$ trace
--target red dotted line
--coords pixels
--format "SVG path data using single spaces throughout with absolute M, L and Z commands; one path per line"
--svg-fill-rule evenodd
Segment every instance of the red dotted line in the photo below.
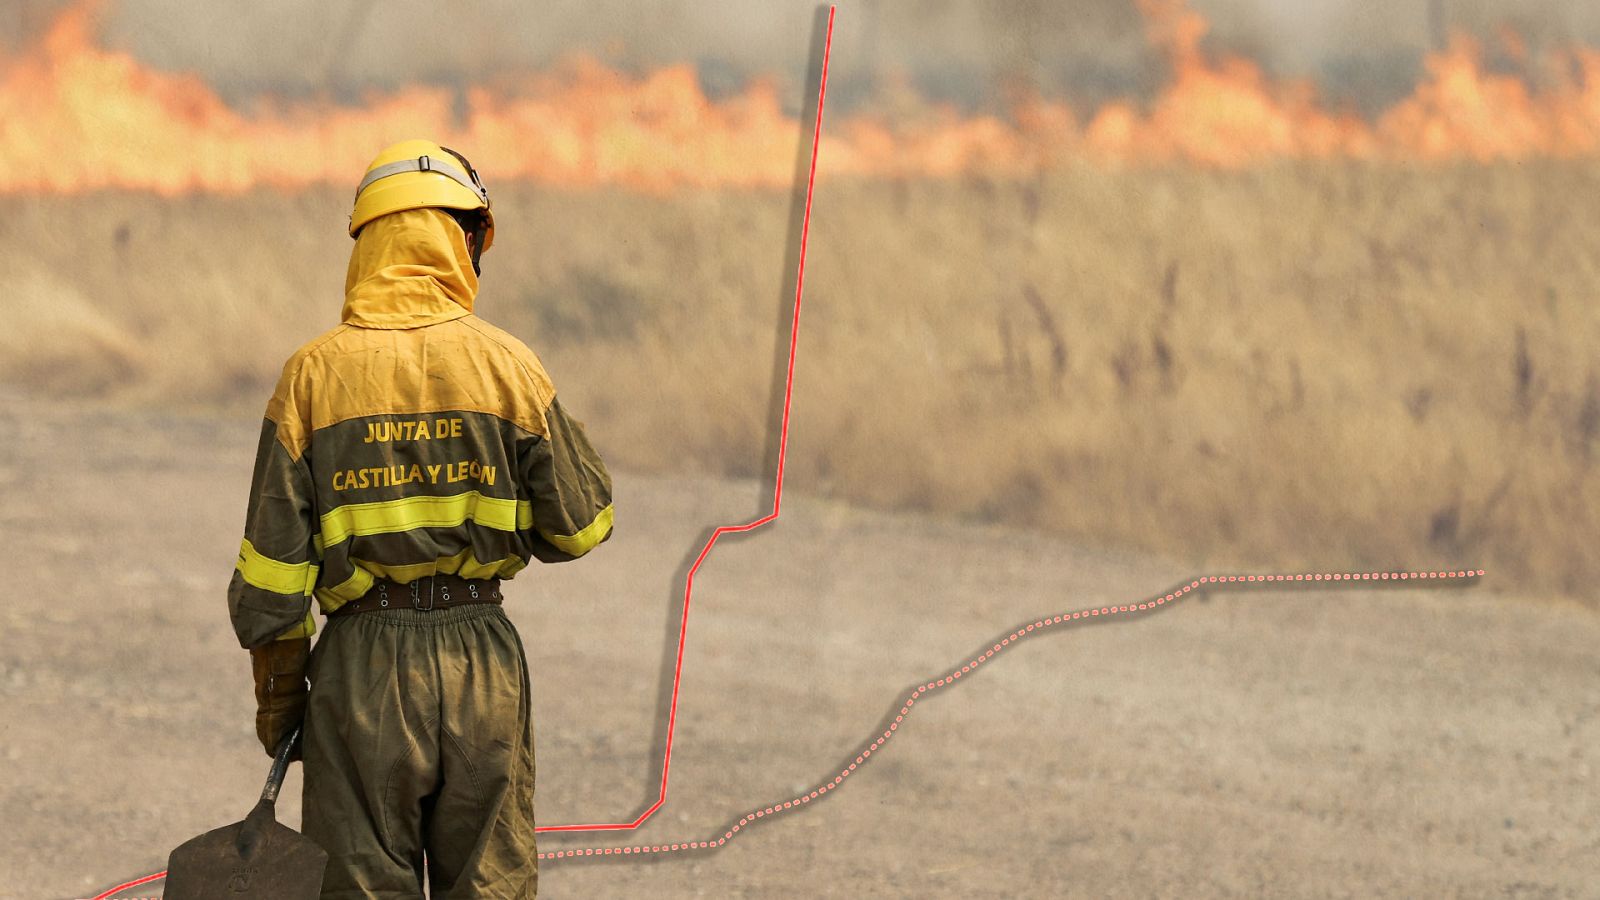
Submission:
M 919 698 L 925 694 L 951 685 L 1015 643 L 1035 632 L 1071 621 L 1153 610 L 1176 601 L 1193 591 L 1211 584 L 1411 581 L 1463 579 L 1484 576 L 1484 569 L 1462 571 L 1323 573 L 1206 576 L 1198 578 L 1170 593 L 1136 604 L 1103 606 L 1040 619 L 1019 628 L 979 655 L 942 677 L 919 686 L 911 693 L 886 729 L 832 779 L 821 783 L 808 793 L 750 812 L 715 839 L 673 843 L 557 850 L 538 853 L 539 860 L 554 860 L 580 857 L 650 855 L 721 847 L 747 826 L 758 820 L 798 808 L 818 799 L 838 787 L 894 735 Z
M 1070 621 L 1152 610 L 1169 604 L 1208 584 L 1289 583 L 1457 580 L 1484 576 L 1484 569 L 1459 571 L 1330 573 L 1203 576 L 1172 592 L 1141 603 L 1105 606 L 1042 618 L 1019 628 L 978 656 L 941 678 L 923 683 L 910 694 L 889 727 L 833 778 L 820 784 L 810 792 L 748 813 L 716 839 L 686 842 L 547 851 L 537 854 L 540 861 L 585 857 L 656 855 L 680 851 L 714 849 L 722 846 L 753 822 L 809 804 L 841 785 L 895 734 L 921 695 L 948 686 L 1030 634 Z M 112 894 L 164 878 L 165 871 L 122 884 L 98 895 L 93 900 L 107 900 Z

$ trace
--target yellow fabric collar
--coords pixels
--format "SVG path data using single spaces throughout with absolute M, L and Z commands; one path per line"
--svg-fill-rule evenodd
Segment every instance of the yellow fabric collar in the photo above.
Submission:
M 348 267 L 342 316 L 344 323 L 369 328 L 405 329 L 419 327 L 458 318 L 471 313 L 479 282 L 472 268 L 463 231 L 450 216 L 434 208 L 398 211 L 375 219 L 361 229 Z

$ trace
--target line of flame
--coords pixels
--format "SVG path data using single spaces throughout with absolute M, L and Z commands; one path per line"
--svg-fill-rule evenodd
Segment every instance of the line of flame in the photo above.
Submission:
M 691 65 L 675 65 L 634 77 L 579 57 L 514 82 L 468 88 L 461 99 L 445 88 L 420 84 L 369 96 L 361 106 L 259 97 L 248 112 L 229 106 L 197 75 L 160 71 L 97 43 L 92 1 L 67 8 L 36 43 L 0 66 L 0 193 L 73 193 L 117 187 L 170 195 L 349 183 L 378 147 L 405 137 L 429 136 L 468 152 L 492 180 L 527 180 L 579 189 L 610 185 L 645 191 L 714 186 L 773 188 L 788 185 L 799 123 L 784 113 L 773 81 L 759 79 L 725 100 L 708 99 Z M 1325 108 L 1310 82 L 1273 80 L 1247 58 L 1209 56 L 1201 47 L 1208 23 L 1181 0 L 1138 0 L 1149 38 L 1168 60 L 1171 79 L 1151 101 L 1110 101 L 1082 118 L 1066 103 L 1033 94 L 1018 97 L 1004 114 L 963 114 L 946 105 L 919 103 L 917 115 L 892 119 L 866 109 L 843 117 L 823 147 L 829 174 L 934 179 L 972 173 L 1019 177 L 1061 165 L 1243 168 L 1283 160 L 1341 159 L 1430 163 L 1600 156 L 1600 51 L 1579 47 L 1554 55 L 1537 91 L 1522 76 L 1487 71 L 1479 44 L 1462 36 L 1425 61 L 1425 75 L 1411 95 L 1371 120 Z

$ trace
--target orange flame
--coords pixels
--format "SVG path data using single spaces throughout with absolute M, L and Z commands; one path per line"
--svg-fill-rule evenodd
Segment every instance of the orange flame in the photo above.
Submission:
M 66 193 L 108 188 L 138 189 L 165 195 L 349 183 L 377 148 L 400 138 L 426 134 L 467 150 L 492 179 L 523 179 L 573 187 L 616 185 L 650 192 L 682 186 L 778 187 L 788 185 L 799 124 L 783 113 L 774 84 L 763 80 L 720 102 L 708 99 L 691 67 L 679 64 L 636 78 L 578 58 L 508 86 L 469 88 L 461 116 L 451 91 L 422 85 L 370 96 L 362 106 L 263 98 L 249 114 L 231 107 L 195 75 L 159 71 L 96 43 L 91 2 L 64 11 L 37 44 L 0 67 L 0 193 Z M 1237 57 L 1210 58 L 1201 47 L 1208 23 L 1181 0 L 1138 0 L 1149 38 L 1170 63 L 1171 81 L 1151 102 L 1112 101 L 1081 120 L 1066 103 L 1027 95 L 1003 115 L 964 115 L 947 106 L 919 104 L 920 115 L 893 120 L 864 111 L 829 122 L 822 160 L 832 173 L 900 177 L 944 177 L 973 172 L 1018 176 L 1060 164 L 1167 165 L 1236 168 L 1291 158 L 1439 162 L 1588 156 L 1600 153 L 1600 51 L 1580 47 L 1555 59 L 1554 76 L 1537 92 L 1521 77 L 1485 71 L 1479 46 L 1463 37 L 1426 61 L 1426 76 L 1411 96 L 1372 121 L 1323 108 L 1311 83 L 1273 81 L 1252 61 Z
M 421 85 L 370 98 L 365 107 L 349 108 L 328 103 L 274 104 L 248 116 L 232 109 L 195 76 L 154 71 L 128 55 L 99 48 L 92 38 L 90 5 L 79 4 L 61 15 L 36 47 L 0 74 L 0 191 L 78 191 L 112 187 L 144 189 L 167 195 L 199 190 L 233 192 L 260 185 L 289 188 L 324 182 L 347 183 L 380 146 L 408 136 L 427 135 L 471 151 L 474 161 L 497 178 L 526 178 L 577 186 L 616 183 L 647 189 L 683 184 L 765 185 L 787 182 L 797 125 L 782 114 L 774 87 L 762 82 L 721 103 L 709 102 L 688 65 L 667 68 L 634 80 L 583 59 L 531 79 L 514 95 L 477 87 L 467 91 L 465 126 L 457 122 L 451 91 Z
M 1213 65 L 1199 46 L 1208 29 L 1207 22 L 1181 0 L 1138 0 L 1150 40 L 1164 51 L 1173 71 L 1173 81 L 1156 99 L 1147 115 L 1141 115 L 1131 102 L 1109 103 L 1094 116 L 1087 129 L 1086 153 L 1093 158 L 1110 162 L 1161 163 L 1181 161 L 1221 167 L 1237 167 L 1277 158 L 1367 157 L 1373 154 L 1373 141 L 1364 123 L 1353 117 L 1332 115 L 1318 108 L 1313 87 L 1305 82 L 1273 85 L 1253 62 L 1232 56 Z

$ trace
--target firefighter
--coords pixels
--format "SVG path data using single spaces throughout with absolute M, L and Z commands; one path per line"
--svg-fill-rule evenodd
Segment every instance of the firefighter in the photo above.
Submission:
M 433 898 L 535 897 L 534 753 L 526 656 L 518 634 L 502 610 L 503 584 L 533 560 L 549 563 L 577 559 L 611 536 L 611 479 L 579 422 L 567 413 L 539 359 L 522 342 L 473 314 L 482 254 L 492 246 L 496 230 L 488 193 L 466 158 L 433 142 L 414 140 L 388 147 L 373 160 L 357 191 L 349 231 L 353 239 L 341 323 L 292 355 L 267 406 L 249 498 L 244 538 L 228 591 L 231 621 L 253 664 L 257 735 L 269 755 L 303 721 L 303 831 L 329 853 L 323 898 L 421 898 L 425 876 Z M 314 653 L 313 597 L 327 620 Z

